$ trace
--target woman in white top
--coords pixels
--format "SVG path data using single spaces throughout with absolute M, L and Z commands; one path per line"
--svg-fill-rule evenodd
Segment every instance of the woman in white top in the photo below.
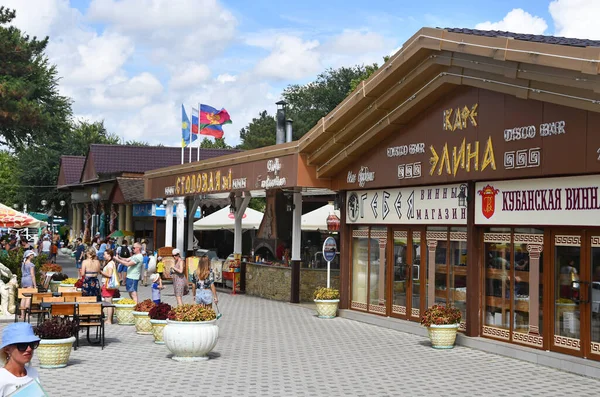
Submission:
M 39 376 L 35 368 L 28 365 L 32 359 L 34 351 L 39 345 L 40 338 L 34 335 L 32 327 L 29 323 L 21 322 L 9 324 L 4 328 L 2 336 L 2 343 L 0 349 L 0 361 L 5 364 L 0 370 L 0 397 L 6 396 L 34 381 L 39 381 Z
M 119 289 L 111 289 L 107 288 L 107 284 L 116 270 L 115 263 L 113 259 L 114 254 L 111 248 L 105 250 L 104 256 L 106 261 L 106 265 L 104 267 L 100 272 L 104 278 L 101 289 L 101 295 L 105 302 L 112 303 L 112 299 L 119 296 Z M 106 319 L 105 324 L 113 324 L 113 320 L 114 308 L 107 308 L 107 315 Z

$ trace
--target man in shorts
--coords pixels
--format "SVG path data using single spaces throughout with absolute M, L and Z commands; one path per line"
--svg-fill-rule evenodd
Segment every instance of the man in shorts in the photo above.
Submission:
M 143 255 L 141 254 L 142 248 L 141 243 L 137 242 L 132 245 L 133 255 L 129 258 L 121 258 L 119 255 L 115 256 L 115 260 L 119 263 L 127 267 L 126 285 L 126 289 L 132 299 L 138 304 L 138 293 L 137 295 L 138 285 L 143 265 Z

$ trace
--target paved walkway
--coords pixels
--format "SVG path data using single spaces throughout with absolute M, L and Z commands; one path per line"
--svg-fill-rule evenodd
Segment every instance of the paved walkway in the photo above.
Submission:
M 315 396 L 531 396 L 596 396 L 600 387 L 600 381 L 459 346 L 452 350 L 440 351 L 431 348 L 426 338 L 341 318 L 329 320 L 319 319 L 306 307 L 241 295 L 234 296 L 221 292 L 219 306 L 224 316 L 219 320 L 220 334 L 219 341 L 209 361 L 197 363 L 183 363 L 172 361 L 166 347 L 152 343 L 152 336 L 137 335 L 133 326 L 107 326 L 107 347 L 103 350 L 95 346 L 88 346 L 84 340 L 80 349 L 72 352 L 69 366 L 63 369 L 39 370 L 42 383 L 51 396 L 101 396 L 112 395 L 135 396 Z M 168 285 L 163 292 L 163 300 L 174 304 L 172 286 Z M 142 287 L 141 298 L 150 297 L 150 287 Z M 34 357 L 33 366 L 39 366 Z

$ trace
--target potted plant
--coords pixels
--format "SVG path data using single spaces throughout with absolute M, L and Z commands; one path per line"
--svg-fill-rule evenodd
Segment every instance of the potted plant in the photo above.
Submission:
M 62 281 L 59 285 L 59 286 L 64 287 L 70 287 L 75 288 L 75 283 L 79 280 L 76 278 L 67 278 L 63 280 Z
M 151 299 L 147 299 L 141 302 L 140 302 L 134 306 L 132 313 L 134 320 L 136 329 L 136 333 L 142 335 L 152 335 L 152 326 L 150 322 L 149 311 L 156 305 Z
M 115 313 L 119 325 L 135 325 L 135 319 L 133 315 L 133 311 L 136 303 L 133 299 L 125 298 L 126 299 L 121 299 L 113 303 L 115 307 Z
M 457 331 L 461 318 L 461 313 L 458 308 L 438 305 L 434 305 L 427 309 L 421 319 L 421 325 L 428 327 L 428 332 L 432 345 L 432 347 L 440 349 L 450 349 L 454 347 Z
M 41 368 L 61 368 L 67 366 L 73 344 L 76 339 L 74 336 L 77 331 L 77 326 L 75 322 L 70 320 L 59 317 L 54 317 L 44 321 L 38 326 L 34 328 L 34 333 L 41 338 L 37 355 L 39 359 Z
M 317 316 L 320 318 L 335 318 L 337 314 L 337 311 L 339 303 L 339 299 L 340 295 L 339 290 L 332 288 L 320 287 L 315 290 L 314 295 L 314 301 L 316 305 Z
M 213 309 L 197 304 L 185 304 L 172 309 L 168 314 L 167 323 L 163 331 L 163 336 L 166 347 L 173 353 L 172 359 L 178 361 L 195 361 L 208 360 L 208 353 L 213 350 L 217 342 L 218 336 L 218 327 L 216 324 L 216 315 Z
M 58 292 L 58 288 L 60 284 L 62 284 L 64 280 L 68 279 L 68 275 L 61 273 L 54 273 L 51 278 L 50 283 L 50 288 L 51 292 Z
M 167 322 L 168 315 L 172 308 L 170 304 L 164 303 L 159 303 L 152 308 L 149 312 L 150 322 L 152 326 L 152 331 L 154 338 L 154 343 L 159 344 L 164 344 L 163 335 L 164 327 L 166 326 Z

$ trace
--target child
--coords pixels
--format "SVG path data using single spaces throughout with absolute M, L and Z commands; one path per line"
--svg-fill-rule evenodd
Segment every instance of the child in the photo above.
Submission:
M 52 263 L 56 263 L 57 255 L 58 251 L 58 247 L 57 243 L 53 243 L 51 246 L 51 252 L 50 259 Z
M 161 279 L 162 279 L 163 274 L 164 270 L 164 264 L 162 260 L 162 257 L 159 256 L 157 259 L 158 263 L 157 264 L 156 271 Z
M 158 273 L 155 273 L 150 276 L 150 280 L 152 283 L 152 299 L 155 304 L 157 304 L 161 303 L 161 292 L 160 290 L 164 288 L 162 284 L 162 281 Z

